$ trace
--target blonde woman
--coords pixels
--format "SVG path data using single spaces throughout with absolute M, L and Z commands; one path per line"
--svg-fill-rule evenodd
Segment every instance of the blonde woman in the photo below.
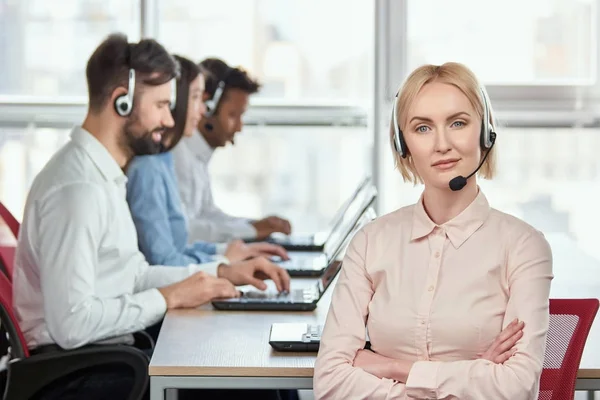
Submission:
M 466 66 L 454 62 L 439 66 L 429 65 L 418 68 L 409 76 L 398 94 L 394 106 L 390 137 L 396 163 L 405 181 L 424 184 L 424 190 L 418 202 L 377 219 L 358 232 L 348 248 L 324 329 L 314 374 L 314 391 L 317 399 L 537 399 L 549 317 L 549 293 L 552 276 L 552 253 L 542 234 L 521 220 L 492 208 L 477 183 L 476 170 L 482 178 L 492 178 L 495 171 L 493 114 L 485 90 Z M 365 350 L 365 327 L 369 334 L 371 349 Z

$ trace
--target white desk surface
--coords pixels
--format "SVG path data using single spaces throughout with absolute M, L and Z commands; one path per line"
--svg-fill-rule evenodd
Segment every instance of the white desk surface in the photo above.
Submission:
M 271 324 L 278 322 L 292 322 L 323 323 L 326 317 L 333 287 L 333 283 L 318 304 L 317 308 L 311 312 L 235 311 L 216 311 L 209 305 L 196 310 L 177 310 L 168 312 L 163 324 L 149 368 L 149 376 L 258 376 L 281 377 L 312 377 L 316 353 L 300 353 L 278 352 L 272 349 L 268 342 Z M 303 279 L 292 280 L 292 288 L 315 284 L 317 279 Z

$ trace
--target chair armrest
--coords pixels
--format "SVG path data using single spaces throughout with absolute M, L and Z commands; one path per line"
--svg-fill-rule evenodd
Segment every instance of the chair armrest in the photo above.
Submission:
M 26 358 L 11 361 L 8 366 L 8 380 L 4 400 L 31 398 L 36 393 L 54 381 L 77 371 L 92 367 L 110 364 L 120 364 L 130 367 L 133 373 L 134 383 L 129 400 L 138 400 L 145 392 L 148 382 L 148 357 L 141 351 L 131 346 L 120 345 L 92 346 L 74 350 L 43 353 Z
M 138 331 L 133 334 L 135 342 L 134 341 L 134 346 L 139 349 L 143 350 L 147 349 L 149 350 L 153 350 L 155 346 L 155 343 L 152 337 L 145 331 Z

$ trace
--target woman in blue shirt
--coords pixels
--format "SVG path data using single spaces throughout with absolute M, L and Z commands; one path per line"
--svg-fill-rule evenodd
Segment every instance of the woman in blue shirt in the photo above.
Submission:
M 179 195 L 171 150 L 176 145 L 183 135 L 190 136 L 205 109 L 202 99 L 204 88 L 204 80 L 197 65 L 191 61 L 179 56 L 175 56 L 181 67 L 181 75 L 176 84 L 176 106 L 172 112 L 175 124 L 163 138 L 164 152 L 155 155 L 135 157 L 127 168 L 127 199 L 137 231 L 139 247 L 150 264 L 159 265 L 188 265 L 223 260 L 223 255 L 230 263 L 261 255 L 269 256 L 276 255 L 288 259 L 287 253 L 282 247 L 267 243 L 246 244 L 239 240 L 218 244 L 200 241 L 188 244 L 188 230 Z

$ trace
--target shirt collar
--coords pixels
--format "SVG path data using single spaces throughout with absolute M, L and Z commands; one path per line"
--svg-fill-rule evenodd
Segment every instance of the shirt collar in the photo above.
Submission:
M 195 130 L 193 135 L 190 137 L 184 137 L 181 141 L 191 150 L 194 155 L 204 163 L 208 163 L 210 160 L 215 150 L 210 146 L 202 135 L 199 131 Z
M 448 237 L 455 248 L 459 247 L 474 233 L 482 226 L 490 212 L 490 207 L 486 197 L 480 189 L 478 194 L 472 203 L 456 217 L 439 226 L 430 219 L 424 208 L 422 195 L 414 208 L 413 215 L 411 240 L 419 239 L 428 236 L 437 228 L 441 229 Z
M 80 126 L 76 126 L 71 133 L 71 140 L 80 146 L 88 155 L 101 173 L 107 181 L 113 181 L 117 183 L 124 183 L 127 179 L 121 168 L 113 157 L 103 144 L 98 141 L 97 138 Z
M 148 157 L 156 157 L 160 160 L 171 169 L 174 165 L 173 159 L 173 155 L 171 151 L 167 151 L 169 152 L 160 153 L 155 155 L 151 155 Z

